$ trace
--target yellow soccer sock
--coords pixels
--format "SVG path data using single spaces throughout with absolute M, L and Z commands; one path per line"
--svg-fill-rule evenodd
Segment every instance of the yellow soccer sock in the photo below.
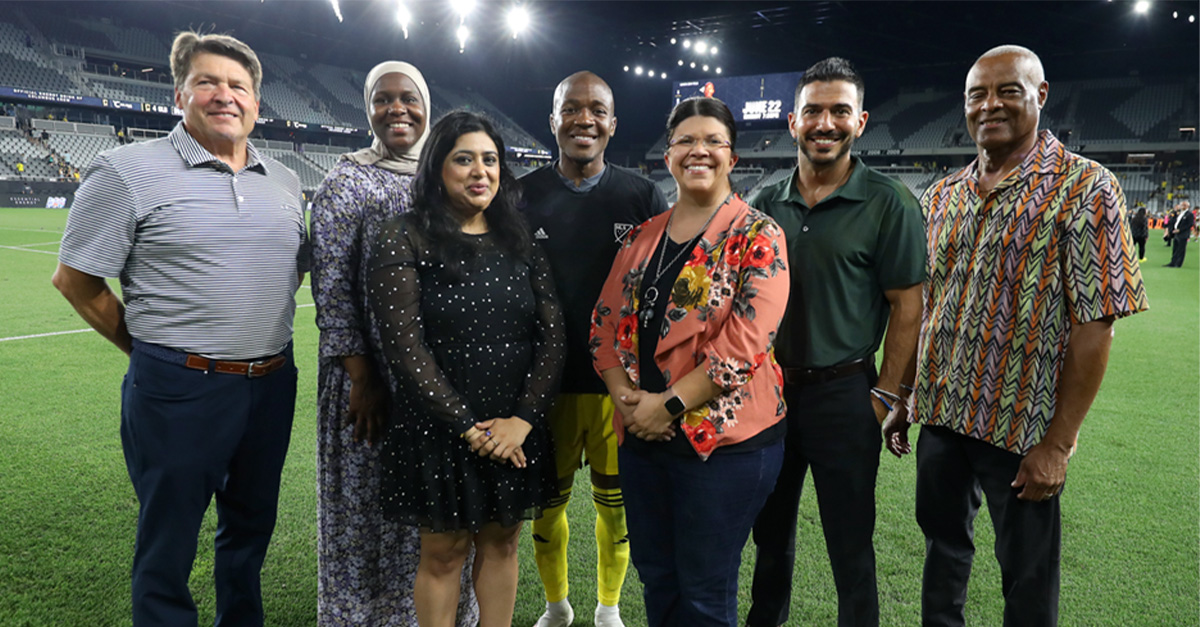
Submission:
M 617 606 L 629 562 L 629 548 L 622 494 L 619 487 L 606 489 L 593 486 L 593 499 L 597 515 L 595 530 L 598 550 L 597 585 L 598 603 L 610 606 Z
M 572 491 L 568 488 L 551 502 L 551 507 L 544 510 L 541 517 L 533 521 L 532 525 L 535 559 L 548 603 L 556 603 L 568 597 L 568 585 L 567 546 L 569 535 L 566 507 Z

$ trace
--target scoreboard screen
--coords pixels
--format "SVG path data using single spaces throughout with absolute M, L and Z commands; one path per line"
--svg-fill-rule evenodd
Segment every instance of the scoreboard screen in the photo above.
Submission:
M 795 89 L 804 72 L 782 73 L 733 77 L 720 77 L 673 83 L 673 106 L 687 98 L 703 96 L 717 98 L 728 104 L 738 124 L 775 121 L 786 123 L 787 115 L 793 110 Z

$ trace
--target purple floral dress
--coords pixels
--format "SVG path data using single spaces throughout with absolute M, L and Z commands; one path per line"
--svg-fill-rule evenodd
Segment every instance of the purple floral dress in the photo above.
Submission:
M 395 391 L 395 382 L 382 362 L 380 337 L 363 288 L 370 264 L 368 257 L 382 224 L 409 209 L 412 177 L 342 159 L 329 172 L 314 198 L 312 217 L 313 261 L 313 295 L 316 305 L 316 324 L 320 328 L 318 390 L 318 625 L 323 626 L 417 626 L 412 590 L 419 560 L 418 530 L 385 520 L 379 503 L 379 447 L 353 441 L 353 427 L 343 425 L 349 402 L 350 380 L 342 365 L 342 356 L 371 355 L 378 371 Z M 475 626 L 478 616 L 468 560 L 463 576 L 458 626 Z

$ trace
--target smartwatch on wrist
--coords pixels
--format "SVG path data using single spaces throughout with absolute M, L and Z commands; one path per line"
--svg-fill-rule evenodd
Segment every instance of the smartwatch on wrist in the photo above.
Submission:
M 665 401 L 664 406 L 665 408 L 672 417 L 677 417 L 686 411 L 686 406 L 680 397 L 672 390 L 667 389 L 671 396 Z

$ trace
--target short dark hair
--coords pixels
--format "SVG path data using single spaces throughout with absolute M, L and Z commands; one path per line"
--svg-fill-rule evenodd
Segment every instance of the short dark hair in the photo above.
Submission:
M 420 154 L 418 170 L 413 185 L 412 218 L 417 229 L 429 238 L 431 246 L 453 276 L 461 277 L 464 264 L 474 259 L 478 251 L 476 242 L 464 234 L 447 206 L 442 171 L 444 163 L 460 136 L 475 132 L 484 132 L 495 144 L 499 157 L 500 178 L 498 191 L 487 211 L 488 228 L 495 236 L 498 244 L 521 260 L 528 261 L 532 245 L 526 222 L 517 208 L 520 197 L 520 186 L 505 160 L 505 146 L 502 138 L 487 117 L 471 112 L 459 110 L 448 113 L 435 123 Z
M 251 76 L 255 99 L 261 100 L 262 67 L 257 55 L 249 46 L 237 39 L 227 35 L 213 34 L 204 35 L 191 31 L 185 31 L 178 34 L 172 44 L 170 63 L 176 90 L 181 89 L 185 84 L 191 68 L 191 63 L 196 54 L 207 53 L 226 57 L 235 60 L 243 66 Z
M 798 103 L 804 87 L 808 84 L 815 82 L 845 81 L 854 85 L 857 92 L 859 109 L 862 109 L 865 92 L 865 83 L 862 77 L 857 72 L 849 61 L 840 57 L 830 57 L 814 64 L 806 70 L 796 88 L 794 96 L 794 103 Z
M 730 146 L 736 153 L 736 144 L 737 134 L 735 118 L 726 104 L 719 99 L 708 97 L 692 97 L 684 100 L 674 107 L 668 119 L 667 128 L 667 139 L 669 143 L 677 126 L 685 120 L 692 117 L 703 116 L 715 118 L 725 126 L 729 134 L 730 140 Z

